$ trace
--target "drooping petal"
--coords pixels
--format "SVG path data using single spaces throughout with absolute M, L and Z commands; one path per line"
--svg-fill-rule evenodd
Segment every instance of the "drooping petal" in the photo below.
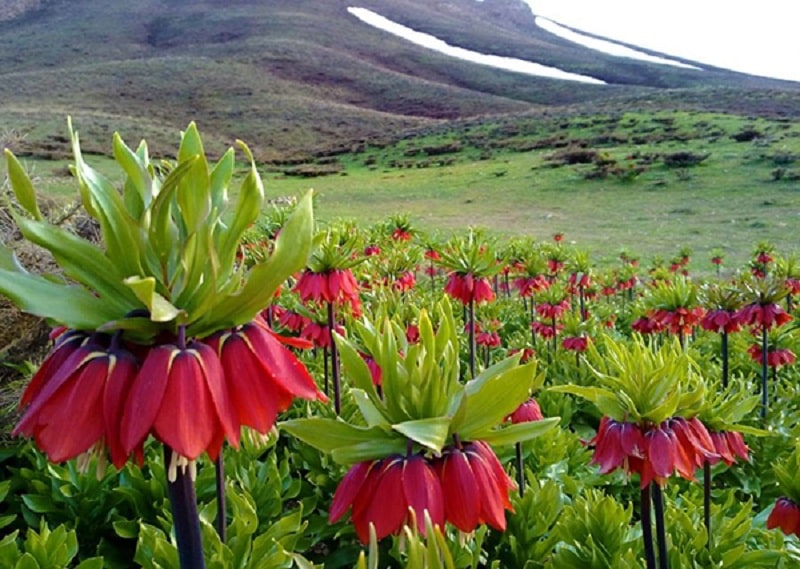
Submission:
M 105 383 L 108 363 L 106 358 L 93 358 L 67 383 L 50 398 L 46 406 L 41 409 L 39 424 L 35 434 L 37 445 L 47 454 L 50 461 L 57 462 L 68 460 L 88 450 L 103 437 L 105 430 L 102 407 L 102 396 Z
M 221 428 L 212 396 L 209 390 L 204 370 L 195 354 L 188 350 L 179 350 L 175 356 L 166 379 L 167 383 L 160 408 L 152 425 L 157 438 L 169 446 L 180 455 L 190 460 L 198 458 L 215 438 L 216 430 Z
M 408 505 L 416 513 L 417 527 L 422 536 L 426 535 L 426 528 L 424 512 L 427 511 L 433 524 L 443 527 L 445 520 L 444 501 L 441 483 L 432 466 L 424 457 L 417 455 L 405 460 L 403 475 L 403 488 Z
M 408 504 L 404 490 L 403 477 L 403 467 L 404 459 L 397 457 L 386 459 L 377 480 L 374 495 L 363 511 L 363 515 L 366 520 L 374 525 L 377 538 L 379 539 L 400 531 L 408 514 Z
M 113 359 L 110 365 L 109 375 L 104 388 L 103 399 L 103 413 L 105 425 L 106 441 L 112 463 L 115 467 L 120 468 L 126 461 L 129 454 L 125 450 L 121 440 L 121 423 L 128 394 L 139 369 L 138 360 L 129 352 L 122 350 L 117 350 L 111 354 Z
M 122 417 L 120 433 L 121 442 L 126 455 L 142 444 L 150 432 L 160 410 L 173 360 L 177 354 L 177 347 L 170 345 L 159 345 L 149 350 L 139 371 L 130 388 Z
M 253 352 L 261 361 L 265 371 L 279 385 L 293 396 L 311 400 L 327 401 L 327 397 L 318 388 L 305 367 L 271 332 L 255 326 L 247 328 L 247 337 L 251 344 Z
M 238 448 L 241 426 L 236 415 L 231 402 L 221 363 L 216 351 L 206 344 L 199 342 L 192 342 L 187 347 L 186 353 L 195 358 L 197 366 L 201 372 L 211 397 L 220 424 L 228 441 L 234 448 Z
M 352 505 L 355 499 L 362 487 L 371 469 L 375 465 L 375 461 L 366 461 L 357 463 L 350 468 L 337 487 L 329 511 L 329 521 L 333 523 L 337 522 L 347 511 Z
M 465 532 L 472 532 L 479 524 L 480 508 L 479 487 L 465 454 L 461 450 L 453 449 L 443 456 L 441 466 L 440 477 L 442 484 L 446 519 L 459 529 Z
M 86 344 L 89 338 L 85 333 L 76 331 L 67 331 L 60 335 L 55 346 L 48 354 L 26 387 L 20 399 L 19 407 L 22 409 L 29 405 L 39 393 L 44 385 L 52 379 L 60 369 L 65 366 L 66 360 L 80 347 Z
M 504 531 L 506 526 L 504 503 L 507 499 L 507 491 L 502 487 L 502 483 L 496 479 L 490 466 L 476 453 L 468 452 L 466 454 L 477 484 L 480 503 L 479 523 L 486 523 L 498 530 Z
M 653 469 L 654 474 L 658 477 L 665 478 L 669 477 L 673 472 L 675 465 L 675 452 L 674 443 L 669 437 L 665 431 L 660 428 L 656 428 L 649 431 L 645 435 L 648 444 L 647 453 L 648 459 Z
M 250 345 L 242 334 L 234 332 L 215 337 L 209 340 L 209 345 L 216 348 L 220 354 L 222 366 L 231 400 L 231 404 L 235 411 L 239 423 L 254 429 L 263 434 L 269 431 L 274 424 L 280 407 L 291 404 L 291 395 L 277 386 L 266 377 L 261 363 L 254 355 Z
M 728 447 L 732 452 L 735 455 L 746 461 L 749 461 L 749 449 L 745 443 L 741 433 L 734 431 L 725 431 L 726 442 L 728 443 Z
M 767 528 L 770 529 L 780 528 L 783 533 L 787 535 L 796 534 L 800 529 L 800 508 L 792 500 L 782 497 L 777 500 L 775 505 L 767 520 Z

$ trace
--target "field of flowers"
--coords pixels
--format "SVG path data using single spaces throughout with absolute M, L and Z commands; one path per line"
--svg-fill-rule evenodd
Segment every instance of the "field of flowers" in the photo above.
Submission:
M 233 150 L 209 165 L 197 129 L 189 125 L 174 163 L 151 163 L 145 144 L 133 149 L 116 137 L 113 153 L 127 181 L 117 189 L 83 161 L 76 132 L 71 135 L 83 205 L 99 225 L 103 244 L 87 241 L 54 224 L 41 212 L 30 180 L 12 153 L 6 154 L 18 228 L 26 239 L 50 251 L 64 274 L 43 276 L 29 272 L 5 249 L 0 264 L 0 291 L 24 310 L 53 321 L 52 348 L 21 395 L 17 445 L 0 451 L 0 568 L 73 567 L 410 568 L 800 568 L 800 398 L 795 365 L 800 260 L 768 243 L 754 244 L 749 265 L 729 268 L 722 253 L 700 260 L 679 249 L 673 259 L 647 261 L 625 250 L 614 265 L 599 268 L 588 254 L 557 234 L 547 241 L 519 238 L 502 241 L 476 229 L 441 238 L 416 230 L 412 219 L 399 213 L 367 228 L 347 221 L 315 226 L 310 193 L 294 204 L 262 208 L 264 190 L 246 145 L 240 150 L 251 162 L 249 172 L 228 196 L 235 166 Z

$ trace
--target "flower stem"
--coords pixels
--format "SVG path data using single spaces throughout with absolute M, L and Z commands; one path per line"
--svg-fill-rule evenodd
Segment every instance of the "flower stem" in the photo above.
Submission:
M 651 509 L 651 484 L 641 489 L 640 501 L 642 534 L 644 546 L 646 565 L 646 569 L 656 569 L 656 563 L 652 532 Z
M 761 415 L 762 419 L 766 419 L 768 407 L 768 387 L 767 383 L 768 373 L 768 344 L 767 329 L 765 325 L 762 329 L 762 359 L 761 382 L 761 402 L 762 406 L 761 411 Z
M 225 476 L 223 452 L 222 448 L 218 457 L 215 462 L 216 484 L 217 506 L 217 512 L 216 527 L 220 540 L 223 544 L 226 542 L 227 528 L 226 511 Z
M 324 389 L 326 396 L 330 396 L 329 375 L 329 367 L 328 362 L 329 356 L 327 347 L 323 347 L 323 361 L 324 383 Z
M 200 526 L 195 493 L 194 483 L 189 472 L 182 468 L 178 468 L 176 477 L 174 481 L 168 480 L 168 496 L 170 501 L 181 569 L 205 569 L 205 561 L 204 561 Z M 165 465 L 169 465 L 172 460 L 173 450 L 164 444 Z
M 520 497 L 523 497 L 525 492 L 525 481 L 524 466 L 522 452 L 522 446 L 520 441 L 515 444 L 516 457 L 517 475 L 517 480 L 519 489 Z
M 667 549 L 664 514 L 664 502 L 662 488 L 656 483 L 652 483 L 652 496 L 655 519 L 656 531 L 656 537 L 658 549 L 659 569 L 669 569 L 669 563 Z
M 711 481 L 712 477 L 711 472 L 711 464 L 706 460 L 703 465 L 704 479 L 704 483 L 703 487 L 704 493 L 704 520 L 707 532 L 707 547 L 710 551 L 712 547 L 712 538 L 711 515 L 710 509 L 711 505 Z
M 722 382 L 723 388 L 728 388 L 729 370 L 728 341 L 728 333 L 725 331 L 723 331 L 721 337 L 721 346 L 722 368 Z
M 471 377 L 476 378 L 476 344 L 474 304 L 474 299 L 471 298 L 469 304 L 469 311 L 468 315 L 469 325 L 469 337 L 470 347 L 469 358 Z
M 335 318 L 334 303 L 328 303 L 328 325 L 330 336 L 331 370 L 334 392 L 334 408 L 337 415 L 341 413 L 341 386 L 339 373 L 338 356 L 338 352 L 334 338 Z

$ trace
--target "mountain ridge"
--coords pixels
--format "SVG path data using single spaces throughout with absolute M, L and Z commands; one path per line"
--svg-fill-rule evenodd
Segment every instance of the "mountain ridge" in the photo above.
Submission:
M 568 112 L 653 103 L 736 111 L 797 116 L 800 84 L 763 78 L 703 66 L 702 72 L 614 57 L 568 42 L 535 26 L 534 15 L 522 0 L 406 0 L 382 1 L 238 0 L 229 3 L 146 0 L 133 4 L 95 0 L 45 0 L 28 2 L 0 2 L 0 14 L 24 3 L 30 9 L 0 24 L 0 50 L 9 55 L 0 61 L 0 123 L 24 135 L 23 151 L 42 154 L 66 151 L 59 145 L 67 110 L 92 150 L 104 152 L 111 133 L 120 130 L 126 139 L 148 138 L 156 154 L 171 148 L 175 132 L 196 119 L 213 153 L 240 137 L 249 143 L 262 161 L 295 160 L 305 155 L 341 152 L 359 144 L 375 144 L 413 130 L 443 127 L 448 121 L 517 113 Z M 493 69 L 433 52 L 362 23 L 346 12 L 349 6 L 368 8 L 394 21 L 471 50 L 529 60 L 606 80 L 610 85 L 587 85 Z

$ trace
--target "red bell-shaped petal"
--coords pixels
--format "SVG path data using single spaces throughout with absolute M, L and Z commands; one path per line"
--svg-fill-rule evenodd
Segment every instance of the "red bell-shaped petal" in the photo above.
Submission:
M 340 482 L 335 492 L 329 512 L 329 521 L 333 523 L 337 522 L 347 511 L 351 507 L 375 463 L 374 461 L 366 461 L 355 464 L 351 467 Z
M 480 489 L 465 454 L 461 450 L 451 449 L 443 455 L 439 467 L 439 473 L 443 491 L 445 514 L 446 519 L 459 529 L 465 532 L 471 532 L 478 526 L 480 515 Z
M 628 456 L 633 456 L 641 458 L 645 456 L 646 441 L 638 425 L 634 423 L 627 422 L 623 422 L 620 437 L 620 445 L 624 454 Z
M 416 455 L 406 460 L 403 467 L 403 490 L 409 507 L 413 509 L 416 515 L 418 531 L 424 536 L 426 532 L 424 512 L 427 511 L 433 524 L 443 528 L 445 521 L 444 499 L 441 483 L 429 461 L 420 455 Z
M 783 533 L 787 535 L 796 534 L 800 531 L 800 507 L 791 500 L 782 496 L 777 500 L 775 505 L 767 520 L 767 529 L 780 528 Z
M 600 474 L 607 474 L 622 465 L 627 457 L 622 445 L 622 424 L 613 420 L 609 420 L 600 437 L 600 430 L 596 439 L 595 451 L 591 463 L 600 465 Z
M 100 356 L 92 358 L 41 407 L 34 435 L 37 444 L 47 455 L 52 462 L 61 462 L 72 458 L 88 450 L 105 435 L 105 428 L 103 413 L 103 394 L 108 368 L 107 357 Z
M 659 427 L 648 431 L 645 436 L 648 444 L 647 452 L 648 460 L 652 466 L 654 475 L 661 478 L 666 478 L 671 475 L 675 467 L 675 454 L 674 441 L 670 439 L 666 432 Z
M 109 367 L 109 372 L 106 382 L 103 395 L 103 412 L 106 434 L 106 444 L 108 448 L 112 463 L 115 467 L 120 468 L 126 461 L 129 455 L 121 441 L 121 423 L 124 412 L 125 403 L 132 384 L 138 372 L 139 366 L 138 359 L 128 351 L 116 350 L 111 353 L 112 360 Z
M 48 354 L 26 387 L 20 399 L 19 407 L 22 409 L 29 405 L 41 390 L 45 384 L 49 382 L 64 365 L 67 359 L 79 348 L 85 345 L 89 340 L 89 336 L 82 332 L 76 331 L 66 331 L 59 335 L 53 348 Z
M 749 449 L 745 443 L 741 433 L 733 431 L 726 431 L 725 435 L 728 447 L 734 455 L 746 461 L 749 461 Z
M 353 502 L 351 519 L 359 539 L 364 543 L 369 543 L 369 530 L 370 524 L 374 524 L 379 539 L 395 531 L 399 531 L 407 514 L 407 505 L 402 487 L 402 468 L 397 461 L 403 460 L 399 457 L 392 456 L 374 463 L 357 493 Z M 397 472 L 392 472 L 385 481 L 384 476 L 390 469 Z M 388 508 L 381 508 L 384 504 Z
M 480 501 L 479 523 L 486 523 L 501 531 L 505 530 L 506 524 L 504 509 L 504 503 L 507 499 L 507 491 L 502 487 L 502 483 L 496 479 L 492 469 L 478 453 L 466 452 L 470 467 L 477 483 Z

